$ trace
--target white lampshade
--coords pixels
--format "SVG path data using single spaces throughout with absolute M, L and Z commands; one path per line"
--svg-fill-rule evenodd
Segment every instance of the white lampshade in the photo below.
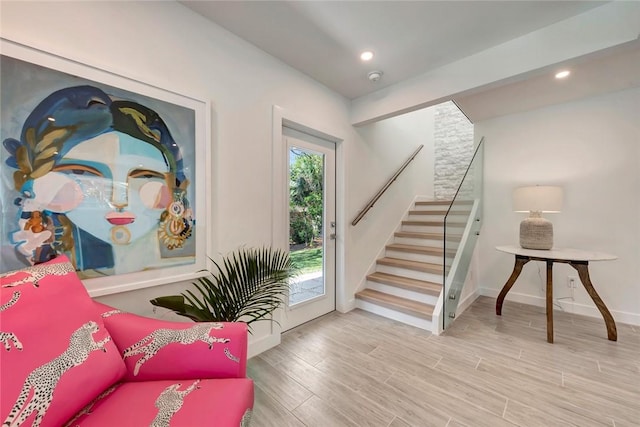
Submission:
M 556 186 L 528 186 L 516 188 L 513 193 L 513 210 L 516 212 L 532 212 L 555 213 L 560 212 L 562 208 L 563 195 L 563 191 L 562 187 Z

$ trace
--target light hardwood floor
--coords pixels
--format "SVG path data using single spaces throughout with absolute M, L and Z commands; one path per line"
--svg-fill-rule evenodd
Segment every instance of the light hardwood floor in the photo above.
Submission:
M 335 312 L 285 333 L 281 345 L 249 360 L 248 372 L 255 382 L 255 403 L 252 427 L 279 426 L 340 427 L 345 426 L 424 427 L 577 426 L 581 427 L 598 426 L 623 427 L 640 426 L 640 327 L 618 323 L 618 342 L 607 341 L 604 321 L 555 311 L 555 344 L 546 343 L 546 321 L 544 309 L 506 301 L 502 317 L 495 316 L 495 298 L 480 297 L 443 336 L 439 336 L 359 310 L 343 314 Z

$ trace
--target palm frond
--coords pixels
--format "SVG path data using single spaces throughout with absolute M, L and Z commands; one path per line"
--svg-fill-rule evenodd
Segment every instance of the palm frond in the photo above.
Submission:
M 210 313 L 205 310 L 201 310 L 195 307 L 191 304 L 185 303 L 185 298 L 181 295 L 175 295 L 173 296 L 169 296 L 159 297 L 150 301 L 152 305 L 153 305 L 170 309 L 177 314 L 191 319 L 197 322 L 209 321 Z
M 241 248 L 224 257 L 220 263 L 211 260 L 214 267 L 209 276 L 202 277 L 193 283 L 195 291 L 187 290 L 178 296 L 160 297 L 151 301 L 152 304 L 170 309 L 178 314 L 191 318 L 196 321 L 243 321 L 250 326 L 253 322 L 272 319 L 270 314 L 285 303 L 289 290 L 289 282 L 296 276 L 297 270 L 292 266 L 288 251 L 267 247 L 260 248 Z

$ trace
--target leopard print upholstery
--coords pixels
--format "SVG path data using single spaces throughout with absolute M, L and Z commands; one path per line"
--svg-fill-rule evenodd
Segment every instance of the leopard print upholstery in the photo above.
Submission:
M 118 309 L 114 309 L 103 313 L 101 315 L 102 318 L 107 318 L 117 314 L 121 314 L 124 313 L 124 312 Z
M 0 305 L 0 312 L 1 312 L 9 308 L 15 304 L 19 299 L 21 294 L 20 291 L 14 291 L 12 295 L 11 299 L 4 304 Z
M 4 346 L 7 352 L 11 350 L 11 343 L 18 350 L 22 350 L 23 346 L 15 334 L 11 332 L 0 331 L 0 341 Z M 0 312 L 4 311 L 14 305 L 19 299 L 21 295 L 19 291 L 14 291 L 10 300 L 4 304 L 0 306 Z
M 31 427 L 38 427 L 52 402 L 55 389 L 62 376 L 71 369 L 84 363 L 88 358 L 90 353 L 96 350 L 106 351 L 105 344 L 110 340 L 110 336 L 96 343 L 92 335 L 98 331 L 97 322 L 89 321 L 72 333 L 69 346 L 64 352 L 54 359 L 33 370 L 27 377 L 20 393 L 8 416 L 2 426 L 10 427 L 22 425 L 33 412 L 37 414 Z
M 252 416 L 252 409 L 248 408 L 250 409 L 247 409 L 245 413 L 244 413 L 240 423 L 240 427 L 249 427 L 250 425 L 251 420 Z
M 65 262 L 60 263 L 46 264 L 40 264 L 29 267 L 22 270 L 13 271 L 8 273 L 0 274 L 0 278 L 5 278 L 13 276 L 20 273 L 26 273 L 29 275 L 23 279 L 8 283 L 1 287 L 15 287 L 27 283 L 31 283 L 35 288 L 39 287 L 39 281 L 49 275 L 58 276 L 64 276 L 72 272 L 75 272 L 75 269 L 71 263 Z
M 86 406 L 79 412 L 70 420 L 66 423 L 64 427 L 80 427 L 77 421 L 81 416 L 91 414 L 92 410 L 96 403 L 97 403 L 103 399 L 107 396 L 113 393 L 119 386 L 119 383 L 110 387 L 99 395 Z
M 197 380 L 184 391 L 177 390 L 183 385 L 179 383 L 171 385 L 164 390 L 156 400 L 155 405 L 158 409 L 158 413 L 150 425 L 150 427 L 170 427 L 171 419 L 175 413 L 179 411 L 183 404 L 185 397 L 193 391 L 199 388 L 198 384 L 201 380 Z
M 202 323 L 186 329 L 158 329 L 129 347 L 123 351 L 123 359 L 140 354 L 144 355 L 136 362 L 133 373 L 136 377 L 142 365 L 152 358 L 163 348 L 169 344 L 174 343 L 179 343 L 185 345 L 192 344 L 198 341 L 206 342 L 211 350 L 214 343 L 226 343 L 231 340 L 224 338 L 216 338 L 209 335 L 213 329 L 223 329 L 222 323 Z
M 238 363 L 240 362 L 240 358 L 233 355 L 229 349 L 230 348 L 225 348 L 224 351 L 225 354 L 228 359 L 234 361 L 232 362 Z

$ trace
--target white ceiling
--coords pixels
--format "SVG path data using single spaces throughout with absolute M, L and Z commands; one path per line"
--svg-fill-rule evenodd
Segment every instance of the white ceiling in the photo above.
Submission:
M 527 111 L 555 104 L 568 102 L 582 98 L 623 90 L 640 86 L 640 39 L 621 45 L 528 73 L 523 75 L 515 76 L 507 81 L 500 81 L 486 88 L 476 88 L 468 93 L 455 96 L 454 100 L 460 109 L 474 122 L 510 114 Z M 567 79 L 558 80 L 553 77 L 560 68 L 570 70 L 571 74 Z
M 180 1 L 184 5 L 348 98 L 353 99 L 413 77 L 599 6 L 607 2 L 579 1 Z M 372 49 L 376 55 L 370 63 L 363 63 L 358 55 L 364 49 Z M 384 74 L 380 81 L 372 84 L 366 76 L 371 70 L 381 70 Z

